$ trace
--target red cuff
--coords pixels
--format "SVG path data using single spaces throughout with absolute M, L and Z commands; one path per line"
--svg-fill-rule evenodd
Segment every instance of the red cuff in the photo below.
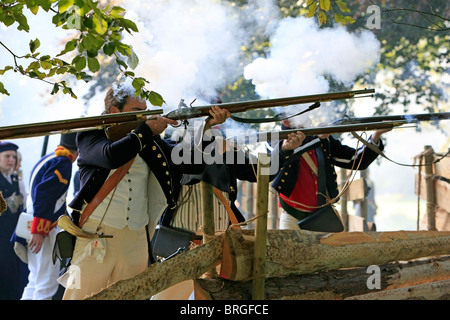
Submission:
M 41 234 L 45 236 L 48 236 L 52 226 L 50 225 L 52 224 L 50 220 L 45 219 L 36 217 L 33 218 L 33 219 L 31 231 L 31 234 Z

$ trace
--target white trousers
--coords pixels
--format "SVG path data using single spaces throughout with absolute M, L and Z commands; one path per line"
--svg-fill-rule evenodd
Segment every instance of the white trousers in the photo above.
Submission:
M 137 230 L 130 230 L 127 226 L 123 229 L 118 229 L 103 225 L 101 230 L 104 234 L 113 236 L 113 238 L 90 239 L 82 238 L 77 238 L 74 250 L 72 262 L 66 273 L 61 278 L 67 277 L 67 281 L 64 285 L 66 289 L 62 300 L 79 300 L 84 298 L 103 289 L 117 281 L 131 278 L 146 270 L 148 266 L 148 253 L 147 238 L 145 228 Z M 83 226 L 83 230 L 93 233 L 100 222 L 89 218 Z
M 57 291 L 59 285 L 57 281 L 60 270 L 60 263 L 58 259 L 53 265 L 52 258 L 52 253 L 55 240 L 57 233 L 60 229 L 57 227 L 50 231 L 49 235 L 45 238 L 40 251 L 38 253 L 34 253 L 27 247 L 28 267 L 30 272 L 28 279 L 28 283 L 24 290 L 21 300 L 51 300 Z

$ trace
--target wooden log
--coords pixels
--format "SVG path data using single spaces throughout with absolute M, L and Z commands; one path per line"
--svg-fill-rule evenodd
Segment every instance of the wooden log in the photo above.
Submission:
M 434 184 L 433 173 L 433 150 L 431 146 L 425 146 L 425 151 L 429 151 L 425 155 L 425 169 L 426 191 L 426 202 L 428 222 L 427 226 L 427 230 L 436 230 L 435 217 L 435 210 L 436 204 Z
M 213 267 L 219 263 L 222 255 L 223 239 L 223 235 L 214 238 L 206 243 L 163 262 L 157 262 L 148 267 L 147 270 L 133 278 L 119 281 L 88 298 L 88 300 L 144 300 L 149 298 L 159 292 L 185 280 L 189 280 L 198 278 Z
M 378 292 L 446 280 L 450 280 L 450 255 L 428 259 L 423 259 L 391 263 L 379 266 L 380 270 L 380 288 L 370 288 L 367 284 L 372 273 L 365 268 L 355 268 L 335 270 L 305 275 L 295 275 L 266 279 L 265 300 L 277 300 L 282 299 L 297 300 L 338 300 L 367 294 L 373 292 Z M 251 298 L 251 281 L 232 281 L 224 279 L 197 279 L 194 283 L 196 299 L 225 300 L 247 300 Z
M 266 278 L 287 276 L 293 274 L 306 274 L 343 268 L 360 267 L 385 264 L 393 261 L 408 260 L 431 256 L 450 254 L 450 232 L 424 231 L 365 232 L 320 233 L 302 230 L 268 230 L 268 241 L 266 265 Z M 253 241 L 253 232 L 249 230 L 228 230 L 225 235 L 225 243 L 228 248 L 222 259 L 226 264 L 222 263 L 220 274 L 223 278 L 238 281 L 248 280 L 252 277 Z
M 428 283 L 407 287 L 391 290 L 384 291 L 357 296 L 346 299 L 349 300 L 450 300 L 450 279 L 446 280 Z

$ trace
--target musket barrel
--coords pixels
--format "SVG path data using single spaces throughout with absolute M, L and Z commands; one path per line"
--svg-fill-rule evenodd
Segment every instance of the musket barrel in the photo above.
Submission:
M 365 117 L 355 117 L 343 118 L 338 120 L 333 123 L 335 124 L 368 123 L 372 122 L 387 121 L 391 121 L 404 120 L 408 122 L 432 121 L 436 121 L 450 119 L 450 112 L 442 112 L 440 113 L 428 113 L 416 114 L 394 115 L 379 116 Z
M 249 135 L 241 135 L 227 138 L 228 141 L 232 139 L 239 143 L 239 142 L 252 143 L 264 141 L 274 141 L 286 139 L 289 134 L 298 132 L 299 131 L 303 132 L 306 136 L 325 134 L 332 134 L 348 132 L 367 131 L 385 129 L 390 129 L 408 123 L 402 120 L 403 121 L 393 121 L 377 122 L 362 124 L 357 124 L 339 125 L 327 127 L 323 127 L 299 129 L 292 129 L 277 131 L 260 132 Z
M 0 127 L 0 140 L 7 139 L 14 139 L 61 133 L 66 133 L 83 130 L 97 128 L 101 129 L 105 126 L 140 120 L 144 116 L 151 115 L 162 114 L 162 109 L 157 109 L 155 110 L 136 111 L 96 116 L 61 120 L 45 122 Z
M 225 103 L 221 103 L 219 106 L 224 109 L 226 109 L 233 113 L 236 113 L 256 109 L 274 107 L 281 107 L 285 106 L 309 103 L 356 98 L 360 97 L 361 95 L 368 96 L 376 91 L 373 89 L 365 89 L 363 90 L 357 90 L 351 91 L 330 93 L 301 96 L 288 97 L 262 100 L 256 100 L 239 102 Z M 184 120 L 197 117 L 208 116 L 210 108 L 215 105 L 206 105 L 208 106 L 186 107 L 177 109 L 166 114 L 165 117 L 175 120 Z

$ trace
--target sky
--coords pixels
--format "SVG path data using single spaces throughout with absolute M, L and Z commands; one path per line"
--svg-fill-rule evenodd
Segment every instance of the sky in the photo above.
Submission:
M 126 36 L 124 42 L 130 44 L 140 59 L 136 74 L 151 80 L 147 88 L 161 93 L 167 103 L 164 107 L 164 112 L 170 111 L 182 98 L 189 102 L 198 97 L 198 104 L 202 104 L 201 94 L 215 94 L 215 90 L 236 78 L 235 70 L 239 62 L 239 53 L 250 32 L 257 30 L 269 36 L 273 43 L 268 57 L 255 59 L 242 67 L 243 76 L 252 82 L 262 98 L 271 98 L 326 93 L 329 89 L 323 74 L 330 74 L 338 80 L 348 85 L 352 85 L 357 76 L 369 69 L 379 61 L 380 44 L 370 30 L 363 30 L 357 34 L 351 35 L 342 28 L 320 30 L 315 24 L 313 19 L 297 18 L 281 19 L 271 0 L 254 0 L 245 15 L 238 15 L 234 9 L 212 0 L 200 1 L 195 0 L 173 1 L 152 0 L 148 1 L 128 1 L 121 5 L 128 11 L 126 17 L 136 22 L 140 33 Z M 50 96 L 51 86 L 40 81 L 29 79 L 11 71 L 1 78 L 11 96 L 0 96 L 0 126 L 31 123 L 99 115 L 103 108 L 103 91 L 89 101 L 87 109 L 81 97 L 90 85 L 80 82 L 74 88 L 79 99 L 75 100 L 65 95 Z M 387 139 L 386 154 L 397 162 L 411 164 L 415 156 L 422 152 L 425 145 L 431 145 L 436 152 L 446 151 L 448 144 L 447 136 L 431 126 L 423 126 L 421 133 L 412 128 L 395 130 L 385 135 Z M 0 28 L 0 39 L 19 55 L 27 53 L 29 41 L 38 37 L 41 42 L 40 52 L 54 54 L 63 49 L 66 32 L 53 28 L 48 15 L 41 13 L 37 16 L 29 16 L 30 33 L 19 32 L 14 28 Z M 376 188 L 376 197 L 383 202 L 387 196 L 397 195 L 403 201 L 414 199 L 414 177 L 416 169 L 395 165 L 384 158 L 378 163 L 374 163 L 370 169 Z M 23 173 L 26 186 L 32 168 L 41 156 L 43 137 L 14 140 L 23 156 Z M 373 111 L 373 101 L 370 97 L 358 100 L 356 116 L 370 116 Z M 415 228 L 415 222 L 399 223 L 391 224 L 388 218 L 378 224 L 390 230 Z M 331 121 L 334 115 L 332 103 L 324 103 L 320 109 L 320 115 Z M 0 68 L 13 62 L 10 55 L 0 47 Z M 47 151 L 53 151 L 59 141 L 59 135 L 51 136 Z M 355 139 L 345 138 L 344 142 L 351 146 L 357 146 Z M 383 89 L 381 80 L 374 88 L 378 91 Z M 393 212 L 402 216 L 406 212 Z

